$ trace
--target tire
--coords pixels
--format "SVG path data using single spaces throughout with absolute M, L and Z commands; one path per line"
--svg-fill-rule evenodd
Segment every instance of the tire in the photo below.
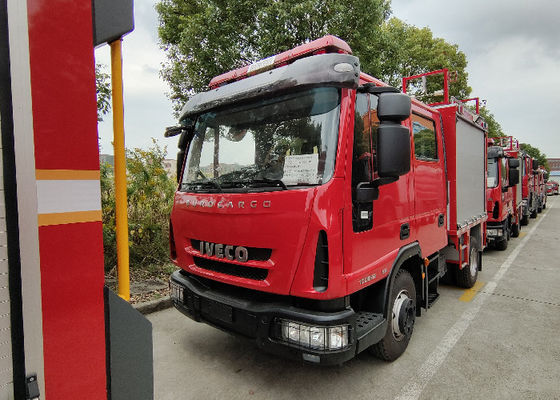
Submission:
M 503 238 L 495 243 L 495 248 L 498 250 L 502 251 L 506 250 L 508 246 L 508 242 L 507 238 Z
M 511 236 L 515 238 L 517 238 L 519 236 L 520 230 L 520 225 L 518 224 L 512 224 L 511 232 Z
M 416 291 L 414 282 L 409 272 L 401 268 L 396 275 L 391 292 L 390 299 L 390 307 L 388 318 L 387 330 L 383 339 L 379 342 L 371 346 L 369 350 L 376 357 L 386 361 L 393 361 L 403 354 L 407 347 L 412 334 L 416 315 Z
M 523 217 L 521 219 L 520 223 L 523 227 L 524 226 L 528 225 L 529 221 L 529 216 L 527 215 L 523 215 Z
M 541 213 L 543 209 L 542 207 L 538 207 L 537 209 L 537 213 Z
M 542 209 L 544 209 L 542 210 L 546 209 L 546 201 L 543 205 Z
M 462 269 L 456 268 L 456 282 L 457 286 L 464 288 L 472 288 L 477 281 L 479 264 L 478 266 L 478 244 L 476 238 L 471 238 L 469 257 L 469 264 Z M 507 247 L 507 240 L 506 245 Z
M 536 209 L 532 211 L 530 215 L 530 219 L 531 218 L 533 219 L 537 217 L 537 211 Z

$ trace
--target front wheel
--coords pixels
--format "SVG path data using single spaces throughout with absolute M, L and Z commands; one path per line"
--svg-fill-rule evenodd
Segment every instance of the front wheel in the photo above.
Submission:
M 456 268 L 456 278 L 457 286 L 464 288 L 472 288 L 477 280 L 479 267 L 478 262 L 479 260 L 477 252 L 478 252 L 478 245 L 476 239 L 471 238 L 470 242 L 469 261 L 468 265 L 460 269 Z M 507 239 L 506 244 L 507 246 Z
M 416 312 L 416 291 L 413 279 L 408 271 L 401 269 L 396 275 L 391 292 L 390 301 L 390 306 L 387 330 L 383 339 L 370 347 L 370 351 L 377 357 L 386 361 L 393 361 L 403 354 L 408 345 L 414 327 Z

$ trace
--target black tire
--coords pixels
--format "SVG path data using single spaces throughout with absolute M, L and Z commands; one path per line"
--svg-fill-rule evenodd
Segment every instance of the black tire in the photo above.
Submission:
M 393 361 L 403 354 L 407 347 L 413 331 L 416 313 L 416 291 L 414 282 L 409 272 L 401 268 L 396 275 L 391 292 L 390 299 L 390 305 L 387 328 L 384 338 L 379 342 L 370 347 L 370 352 L 376 357 L 386 361 Z
M 528 225 L 529 221 L 529 216 L 527 215 L 523 215 L 523 217 L 521 219 L 520 223 L 523 227 L 524 226 Z
M 537 209 L 537 213 L 541 213 L 543 209 L 542 207 L 538 207 Z
M 544 209 L 542 210 L 546 209 L 546 201 L 543 205 L 542 209 Z
M 537 217 L 537 211 L 536 209 L 532 211 L 530 215 L 530 219 L 531 218 L 533 219 Z
M 502 251 L 506 250 L 508 246 L 508 241 L 506 237 L 503 238 L 503 239 L 496 241 L 495 246 L 496 249 Z
M 456 268 L 456 282 L 457 286 L 464 288 L 472 288 L 477 281 L 479 264 L 478 266 L 478 244 L 476 238 L 471 238 L 470 243 L 469 260 L 469 264 L 462 269 Z M 506 243 L 507 246 L 507 240 Z
M 513 224 L 511 230 L 511 236 L 515 238 L 519 236 L 520 230 L 520 225 L 518 224 Z

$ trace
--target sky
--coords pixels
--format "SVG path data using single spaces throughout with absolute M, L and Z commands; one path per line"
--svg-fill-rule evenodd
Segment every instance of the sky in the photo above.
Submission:
M 537 147 L 549 157 L 560 157 L 560 130 L 558 122 L 560 99 L 560 2 L 556 0 L 472 0 L 468 1 L 444 0 L 392 0 L 393 16 L 419 27 L 429 26 L 435 36 L 457 45 L 467 55 L 469 83 L 473 90 L 472 96 L 483 99 L 506 133 Z M 125 121 L 126 146 L 146 148 L 152 144 L 152 138 L 156 138 L 160 145 L 168 145 L 169 158 L 175 158 L 176 139 L 163 139 L 164 127 L 176 124 L 171 103 L 166 94 L 170 89 L 158 74 L 166 54 L 158 47 L 157 26 L 157 14 L 154 9 L 155 0 L 136 0 L 135 5 L 135 30 L 123 39 L 123 53 Z M 112 154 L 112 118 L 108 114 L 98 126 L 102 152 Z M 105 45 L 96 50 L 96 61 L 105 64 L 109 72 L 110 58 L 109 46 Z

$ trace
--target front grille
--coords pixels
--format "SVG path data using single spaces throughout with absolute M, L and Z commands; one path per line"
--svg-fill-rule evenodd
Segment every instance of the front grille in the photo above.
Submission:
M 272 249 L 250 247 L 246 247 L 248 254 L 248 260 L 257 261 L 266 261 L 270 259 L 272 251 Z M 191 239 L 191 244 L 194 250 L 200 251 L 200 246 L 201 240 Z
M 194 256 L 194 261 L 195 265 L 200 268 L 225 274 L 249 279 L 254 280 L 265 280 L 268 274 L 268 270 L 266 269 L 252 267 L 248 267 L 236 264 L 232 264 L 198 257 Z

